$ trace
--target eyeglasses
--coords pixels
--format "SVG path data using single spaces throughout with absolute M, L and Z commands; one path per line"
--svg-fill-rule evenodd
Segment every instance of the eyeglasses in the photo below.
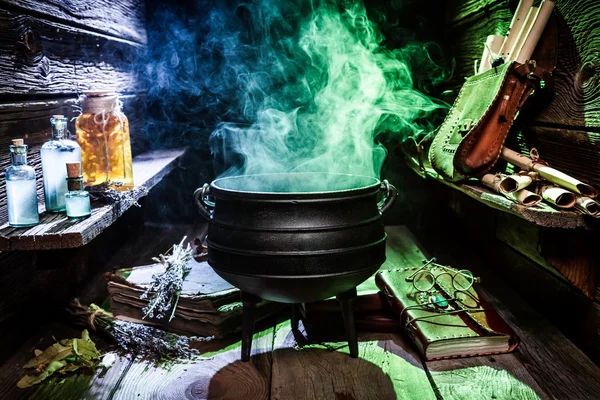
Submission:
M 440 277 L 447 275 L 451 278 L 452 285 L 456 291 L 466 291 L 470 289 L 475 282 L 480 282 L 480 278 L 475 278 L 470 271 L 465 269 L 461 270 L 457 270 L 448 266 L 444 266 L 436 263 L 436 258 L 431 258 L 429 261 L 423 260 L 424 264 L 421 268 L 408 277 L 406 277 L 406 281 L 411 282 L 417 291 L 424 292 L 431 290 L 436 283 L 439 283 Z M 434 269 L 439 269 L 443 270 L 435 276 L 432 271 Z

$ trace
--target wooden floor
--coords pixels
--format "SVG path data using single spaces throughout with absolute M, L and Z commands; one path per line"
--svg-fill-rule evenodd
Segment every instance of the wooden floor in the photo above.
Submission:
M 173 365 L 169 371 L 122 357 L 104 374 L 71 376 L 61 381 L 49 381 L 37 387 L 23 390 L 16 388 L 16 383 L 23 374 L 21 367 L 31 356 L 34 347 L 52 343 L 52 334 L 76 335 L 78 331 L 57 323 L 45 326 L 17 351 L 0 369 L 0 399 L 207 399 L 333 399 L 338 400 L 361 399 L 582 399 L 597 399 L 600 395 L 600 369 L 550 324 L 526 305 L 516 294 L 496 280 L 487 279 L 481 288 L 523 341 L 513 354 L 431 362 L 423 362 L 410 343 L 402 335 L 365 333 L 360 335 L 360 359 L 350 359 L 346 343 L 333 341 L 300 346 L 290 327 L 290 321 L 281 316 L 259 327 L 253 343 L 253 354 L 249 362 L 240 362 L 240 343 L 236 340 L 210 342 L 203 350 L 201 358 L 189 363 Z M 395 267 L 419 260 L 426 255 L 408 231 L 402 227 L 389 227 L 388 266 Z

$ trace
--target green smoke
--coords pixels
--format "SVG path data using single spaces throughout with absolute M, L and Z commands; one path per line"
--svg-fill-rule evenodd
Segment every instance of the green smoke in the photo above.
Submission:
M 237 80 L 241 107 L 250 124 L 223 123 L 211 135 L 212 150 L 216 157 L 227 161 L 242 160 L 228 169 L 222 176 L 274 173 L 303 172 L 339 173 L 378 177 L 387 151 L 375 138 L 384 131 L 401 136 L 418 136 L 428 133 L 427 116 L 443 106 L 415 89 L 407 59 L 407 49 L 387 49 L 381 45 L 384 38 L 377 25 L 370 21 L 362 1 L 344 1 L 341 6 L 328 1 L 313 2 L 301 1 L 293 5 L 283 1 L 263 0 L 251 7 L 247 6 L 242 14 L 248 28 L 242 40 L 230 49 L 232 57 L 221 70 Z M 241 53 L 250 55 L 242 60 Z

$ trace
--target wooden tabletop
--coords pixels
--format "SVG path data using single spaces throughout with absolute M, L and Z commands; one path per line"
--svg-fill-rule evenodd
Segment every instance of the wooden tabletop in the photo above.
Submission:
M 36 333 L 13 357 L 0 367 L 0 398 L 15 399 L 196 399 L 214 398 L 225 399 L 416 399 L 593 399 L 600 393 L 600 369 L 554 327 L 532 309 L 517 295 L 501 283 L 494 281 L 480 288 L 521 338 L 521 344 L 514 353 L 509 354 L 429 362 L 424 362 L 410 342 L 402 334 L 359 334 L 360 358 L 350 359 L 346 342 L 338 341 L 305 344 L 305 340 L 292 332 L 286 314 L 258 328 L 253 341 L 251 361 L 240 362 L 240 341 L 236 339 L 209 342 L 198 360 L 174 365 L 168 370 L 123 357 L 118 358 L 116 364 L 104 374 L 74 375 L 61 381 L 51 380 L 31 389 L 16 389 L 16 383 L 24 373 L 21 367 L 33 354 L 33 349 L 53 342 L 52 335 L 77 335 L 79 331 L 52 323 Z M 406 227 L 388 227 L 388 264 L 391 269 L 417 262 L 427 255 Z

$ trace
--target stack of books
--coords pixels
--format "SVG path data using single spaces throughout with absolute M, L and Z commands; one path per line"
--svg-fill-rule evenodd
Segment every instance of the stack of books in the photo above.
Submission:
M 110 299 L 111 311 L 118 319 L 160 327 L 175 333 L 187 335 L 222 338 L 241 329 L 242 313 L 242 307 L 239 290 L 220 278 L 206 262 L 198 262 L 191 259 L 190 264 L 191 270 L 184 282 L 181 295 L 172 320 L 159 320 L 148 317 L 144 318 L 143 308 L 148 304 L 148 298 L 142 300 L 141 296 L 150 285 L 153 275 L 164 273 L 164 267 L 161 263 L 116 270 L 106 274 L 107 284 Z M 265 301 L 258 305 L 256 313 L 258 321 L 281 310 L 284 305 Z

